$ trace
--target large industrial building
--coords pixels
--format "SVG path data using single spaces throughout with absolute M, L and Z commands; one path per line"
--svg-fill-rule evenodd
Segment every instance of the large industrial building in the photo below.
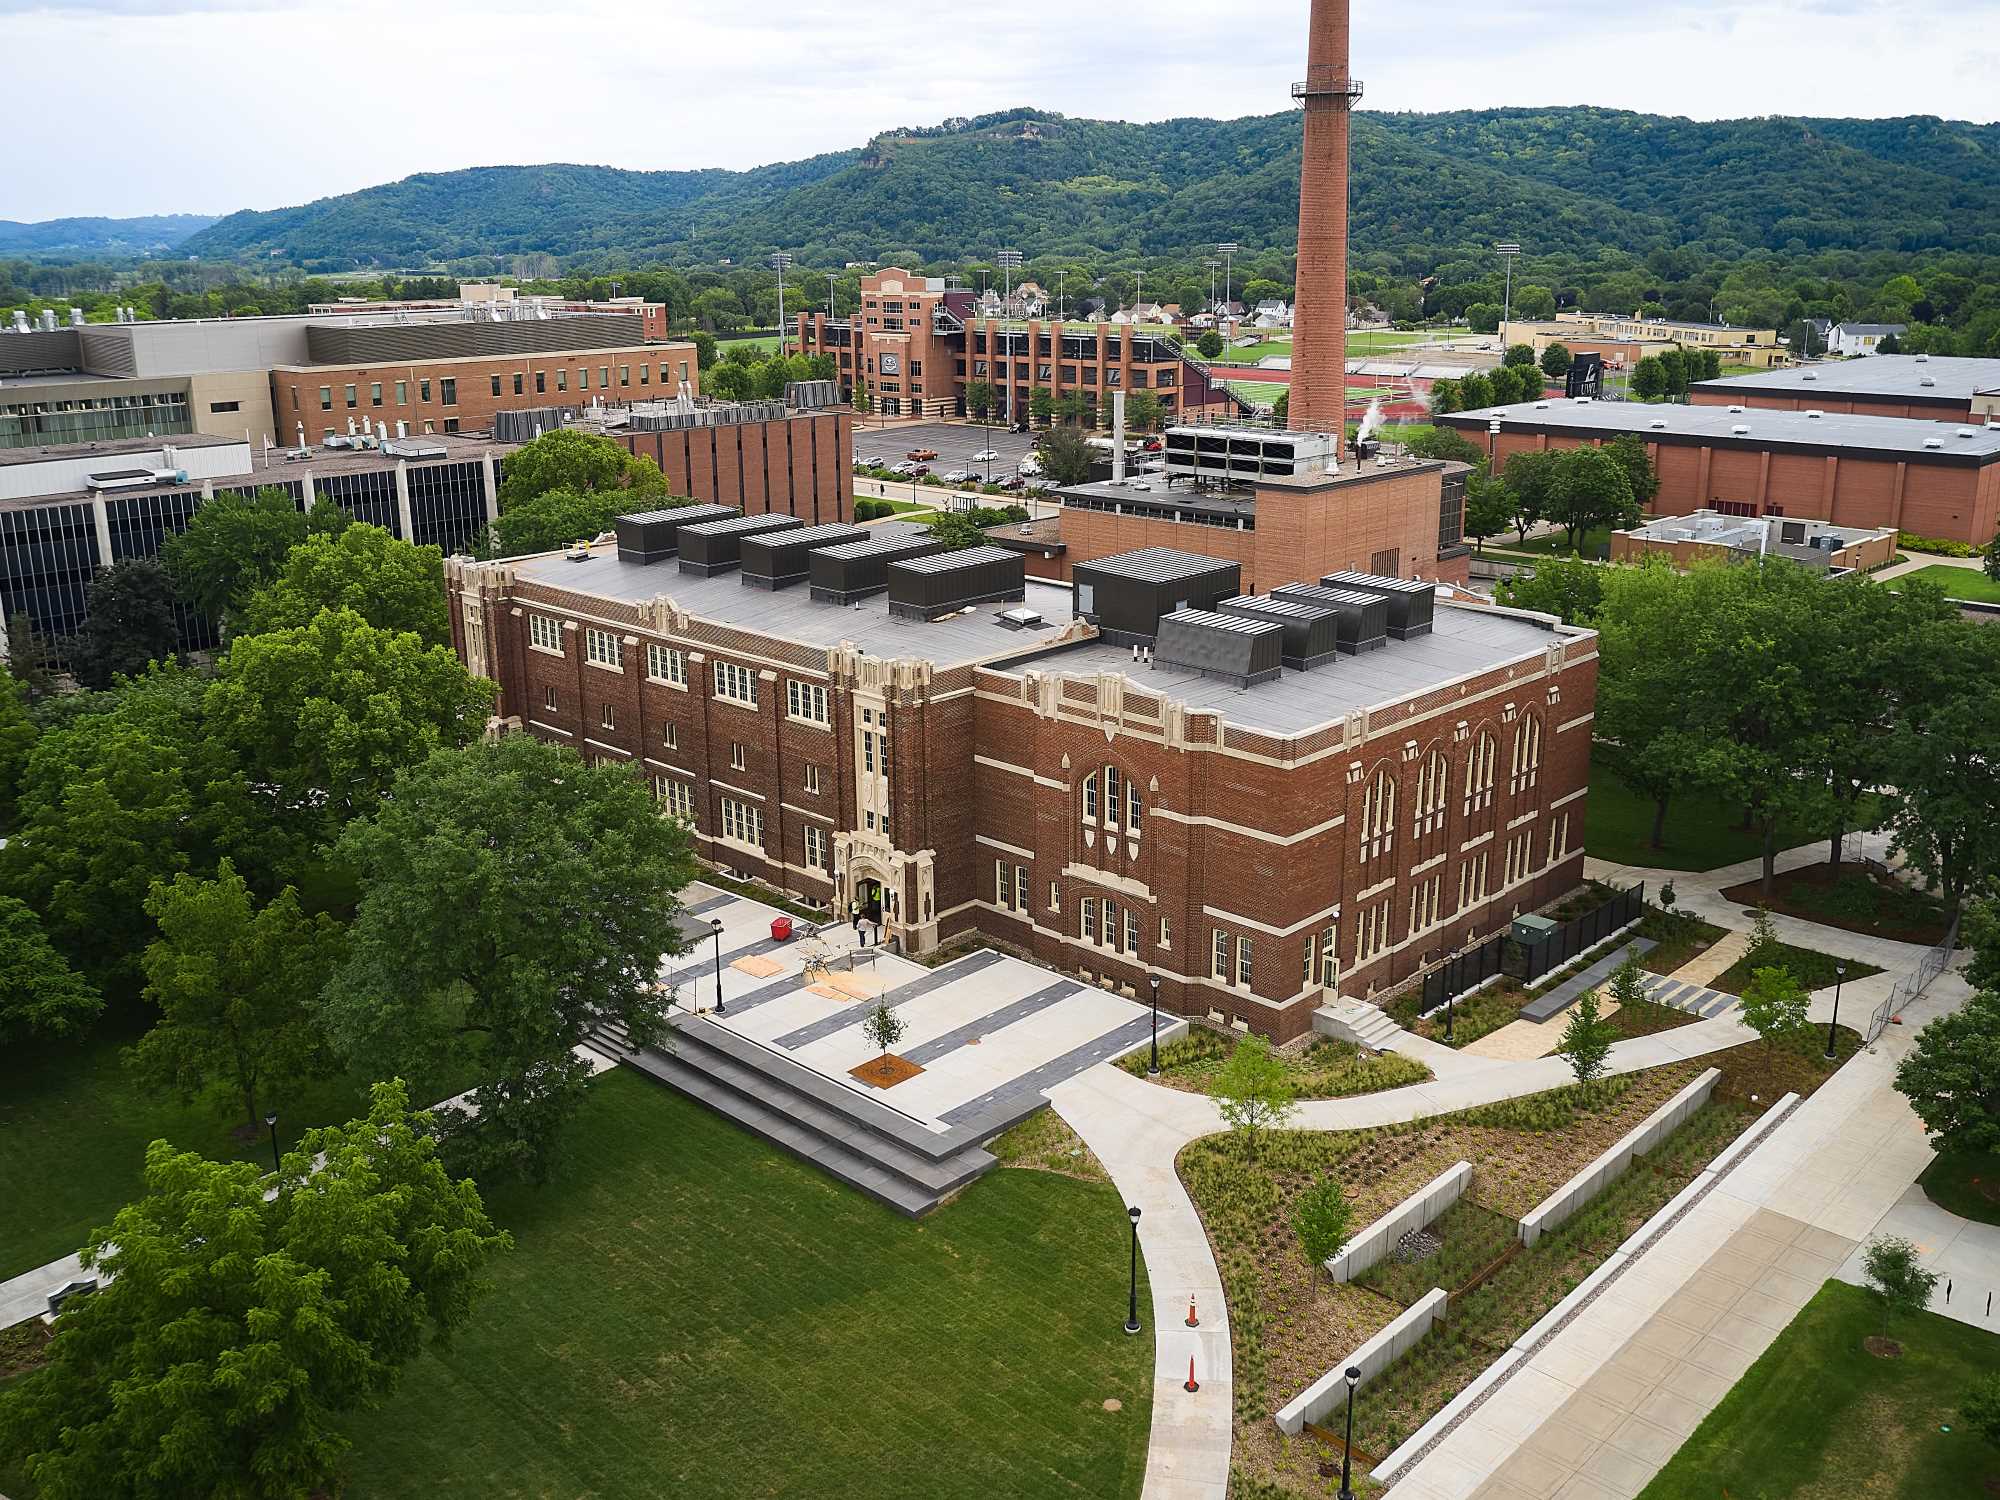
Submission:
M 1900 417 L 1850 415 L 1835 410 L 1666 405 L 1553 399 L 1439 417 L 1490 453 L 1497 472 L 1517 453 L 1598 444 L 1628 433 L 1644 440 L 1661 484 L 1651 508 L 1660 515 L 1685 515 L 1704 510 L 1737 517 L 1777 516 L 1825 521 L 1841 527 L 1894 529 L 1981 546 L 1991 540 L 2000 521 L 2000 428 Z
M 1695 405 L 1740 405 L 1754 408 L 1907 418 L 1979 425 L 2000 421 L 2000 359 L 1880 354 L 1857 359 L 1817 363 L 1764 373 L 1696 383 L 1689 390 Z
M 1579 878 L 1597 655 L 1595 636 L 1540 616 L 1444 602 L 1430 585 L 1343 574 L 1248 598 L 1236 564 L 1155 548 L 1079 568 L 1075 590 L 1027 578 L 1020 555 L 991 547 L 941 555 L 923 529 L 893 522 L 852 533 L 768 520 L 745 538 L 742 522 L 696 508 L 621 521 L 617 548 L 446 567 L 455 634 L 467 665 L 500 684 L 499 712 L 523 730 L 644 773 L 667 812 L 690 823 L 705 858 L 837 911 L 858 901 L 906 951 L 925 952 L 971 929 L 1017 944 L 1048 964 L 1134 994 L 1158 977 L 1168 1006 L 1285 1039 L 1303 1034 L 1326 999 L 1380 992 L 1573 887 Z

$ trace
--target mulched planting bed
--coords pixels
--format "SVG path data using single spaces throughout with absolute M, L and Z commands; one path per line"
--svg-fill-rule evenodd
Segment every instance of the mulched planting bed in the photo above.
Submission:
M 1708 987 L 1721 992 L 1740 995 L 1749 984 L 1757 967 L 1780 967 L 1788 970 L 1794 979 L 1809 991 L 1832 987 L 1836 980 L 1835 964 L 1843 961 L 1832 955 L 1777 942 L 1766 956 L 1746 955 L 1717 978 L 1709 981 Z M 1849 982 L 1882 972 L 1879 967 L 1862 961 L 1845 959 L 1845 980 Z
M 1634 1038 L 1658 1033 L 1696 1022 L 1702 1018 L 1698 1014 L 1651 1001 L 1643 1000 L 1622 1005 L 1605 1018 L 1621 1038 Z
M 1769 900 L 1763 898 L 1761 880 L 1754 879 L 1724 890 L 1722 896 L 1749 908 L 1763 903 L 1769 910 L 1853 932 L 1926 945 L 1940 942 L 1948 929 L 1948 917 L 1942 901 L 1868 868 L 1845 864 L 1836 872 L 1831 866 L 1819 865 L 1778 874 Z
M 849 1070 L 851 1076 L 874 1087 L 887 1089 L 917 1076 L 925 1071 L 921 1066 L 899 1056 L 885 1054 Z
M 1649 972 L 1669 976 L 1706 951 L 1725 936 L 1725 929 L 1691 916 L 1684 916 L 1650 908 L 1638 931 L 1639 936 L 1653 939 L 1655 946 L 1640 957 L 1640 966 Z
M 1346 1097 L 1429 1081 L 1431 1069 L 1416 1060 L 1395 1053 L 1371 1054 L 1347 1042 L 1316 1038 L 1301 1049 L 1285 1048 L 1273 1053 L 1284 1064 L 1297 1098 L 1310 1100 Z M 1160 1047 L 1161 1073 L 1153 1081 L 1181 1091 L 1209 1094 L 1215 1078 L 1235 1050 L 1238 1040 L 1192 1024 L 1186 1035 Z M 1147 1077 L 1151 1051 L 1142 1048 L 1121 1059 L 1117 1065 L 1135 1076 Z

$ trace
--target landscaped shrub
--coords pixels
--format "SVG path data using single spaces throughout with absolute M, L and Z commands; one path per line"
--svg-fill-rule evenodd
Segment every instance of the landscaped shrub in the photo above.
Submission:
M 1945 539 L 1926 537 L 1907 532 L 1898 532 L 1898 545 L 1907 550 L 1954 558 L 1972 558 L 1980 555 L 1981 549 L 1970 544 Z

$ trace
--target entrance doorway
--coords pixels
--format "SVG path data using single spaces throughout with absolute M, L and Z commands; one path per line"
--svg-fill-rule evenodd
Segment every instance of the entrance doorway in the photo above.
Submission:
M 882 918 L 883 886 L 878 880 L 864 879 L 859 882 L 857 896 L 861 910 L 861 914 L 866 920 L 879 924 Z

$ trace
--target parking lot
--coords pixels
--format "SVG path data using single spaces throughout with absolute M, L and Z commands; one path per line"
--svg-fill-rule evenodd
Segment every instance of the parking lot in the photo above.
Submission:
M 902 461 L 911 450 L 926 449 L 937 451 L 938 458 L 927 463 L 933 473 L 941 475 L 963 468 L 984 478 L 989 467 L 985 462 L 974 464 L 972 454 L 990 449 L 998 455 L 989 465 L 995 481 L 1011 476 L 1034 447 L 1034 435 L 1016 433 L 1003 426 L 932 422 L 875 429 L 856 427 L 853 447 L 857 460 L 878 459 L 888 466 Z

